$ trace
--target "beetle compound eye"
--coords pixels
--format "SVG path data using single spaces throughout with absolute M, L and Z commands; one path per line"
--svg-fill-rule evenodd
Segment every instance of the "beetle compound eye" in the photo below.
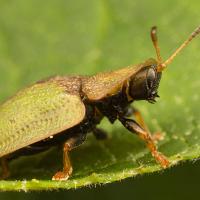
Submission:
M 157 93 L 157 91 L 159 84 L 161 76 L 161 73 L 157 72 L 155 67 L 152 67 L 148 69 L 146 77 L 146 84 L 147 94 L 147 98 L 150 103 L 154 103 L 155 102 L 155 98 L 158 97 L 159 97 Z
M 147 73 L 147 85 L 148 89 L 151 89 L 153 86 L 156 79 L 156 73 L 154 69 L 152 68 L 150 68 Z
M 131 78 L 131 80 L 129 84 L 130 85 L 129 92 L 130 96 L 135 100 L 143 100 L 148 98 L 149 96 L 150 91 L 151 93 L 151 88 L 153 88 L 155 80 L 154 82 L 154 80 L 156 76 L 155 73 L 154 69 L 150 66 L 146 67 L 141 70 Z

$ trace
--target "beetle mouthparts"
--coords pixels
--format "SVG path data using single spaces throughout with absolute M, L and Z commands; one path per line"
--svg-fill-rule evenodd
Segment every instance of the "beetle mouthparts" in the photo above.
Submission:
M 147 99 L 149 103 L 153 103 L 152 104 L 156 103 L 156 99 L 154 98 L 159 98 L 160 97 L 156 92 L 155 94 L 151 96 Z

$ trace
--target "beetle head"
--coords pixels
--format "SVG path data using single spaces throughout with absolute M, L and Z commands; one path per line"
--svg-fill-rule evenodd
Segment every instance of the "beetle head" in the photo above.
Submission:
M 157 57 L 157 63 L 151 65 L 143 66 L 134 76 L 130 78 L 128 95 L 134 100 L 147 100 L 151 103 L 155 103 L 155 98 L 158 97 L 157 91 L 163 70 L 167 67 L 181 50 L 187 46 L 193 38 L 200 34 L 200 26 L 194 30 L 191 34 L 173 54 L 164 62 L 162 62 L 162 59 L 160 53 L 160 49 L 158 43 L 157 35 L 157 31 L 156 27 L 152 27 L 151 32 L 151 38 L 156 51 Z
M 132 77 L 131 78 L 129 84 L 129 95 L 135 100 L 147 100 L 151 103 L 153 103 L 156 101 L 155 98 L 160 96 L 157 93 L 157 91 L 161 77 L 162 72 L 157 72 L 156 67 L 156 65 L 151 65 L 153 66 L 146 66 L 144 67 Z

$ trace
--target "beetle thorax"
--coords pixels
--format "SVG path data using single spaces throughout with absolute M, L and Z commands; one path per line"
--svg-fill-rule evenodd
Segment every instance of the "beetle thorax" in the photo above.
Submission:
M 127 97 L 126 92 L 123 90 L 116 94 L 105 98 L 100 101 L 95 102 L 95 106 L 102 114 L 102 115 L 107 117 L 110 121 L 112 123 L 117 119 L 119 114 L 123 114 L 125 111 L 127 107 L 132 101 L 130 102 Z

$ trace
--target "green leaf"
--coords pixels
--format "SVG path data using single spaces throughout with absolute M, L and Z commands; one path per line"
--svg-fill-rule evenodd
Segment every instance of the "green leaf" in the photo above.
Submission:
M 101 71 L 110 70 L 136 63 L 140 63 L 150 57 L 154 57 L 155 53 L 149 35 L 150 26 L 157 25 L 159 29 L 159 41 L 163 58 L 167 58 L 184 40 L 193 29 L 199 25 L 199 1 L 194 0 L 192 4 L 189 0 L 146 1 L 130 0 L 121 1 L 117 0 L 103 0 L 95 1 L 89 0 L 81 1 L 63 0 L 59 1 L 53 0 L 46 1 L 32 0 L 20 0 L 16 1 L 0 1 L 0 97 L 2 101 L 13 94 L 18 90 L 35 81 L 56 74 L 77 74 L 90 75 Z M 161 170 L 159 166 L 152 157 L 142 141 L 130 134 L 117 122 L 111 126 L 105 119 L 101 125 L 109 134 L 109 139 L 105 141 L 96 141 L 92 135 L 88 135 L 87 141 L 78 148 L 71 152 L 71 157 L 74 169 L 73 176 L 66 182 L 51 181 L 51 177 L 58 169 L 62 168 L 62 155 L 60 149 L 55 148 L 37 155 L 19 158 L 9 163 L 12 175 L 8 181 L 0 181 L 0 190 L 25 190 L 49 190 L 61 188 L 67 189 L 80 187 L 92 184 L 108 183 L 129 177 Z M 166 136 L 158 145 L 160 151 L 167 155 L 173 165 L 185 160 L 191 160 L 200 157 L 200 129 L 199 122 L 200 118 L 199 109 L 200 68 L 198 65 L 200 61 L 199 51 L 200 45 L 200 38 L 198 38 L 186 49 L 179 55 L 164 73 L 160 84 L 159 93 L 161 97 L 157 103 L 153 105 L 143 102 L 137 102 L 136 107 L 141 110 L 152 132 L 160 131 Z

